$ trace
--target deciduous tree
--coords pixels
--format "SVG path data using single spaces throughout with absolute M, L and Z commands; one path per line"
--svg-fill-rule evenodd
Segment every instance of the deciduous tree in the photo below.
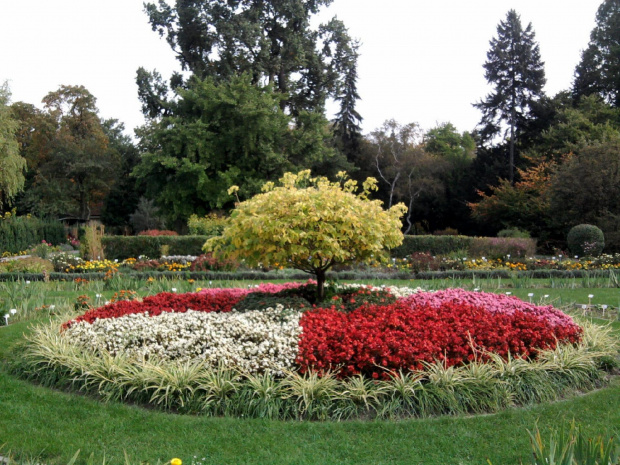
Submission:
M 18 121 L 14 118 L 9 105 L 10 95 L 11 95 L 7 84 L 0 86 L 0 210 L 10 205 L 15 196 L 23 189 L 25 180 L 24 173 L 26 169 L 26 160 L 19 154 L 19 147 L 16 135 L 18 128 Z
M 401 125 L 394 120 L 387 120 L 382 127 L 372 132 L 370 136 L 372 161 L 387 201 L 388 208 L 397 202 L 403 202 L 409 207 L 405 218 L 406 224 L 405 233 L 409 232 L 413 225 L 412 217 L 414 202 L 423 194 L 439 193 L 443 187 L 437 175 L 447 166 L 440 158 L 425 151 L 421 141 L 421 131 L 416 123 Z
M 379 200 L 368 200 L 369 191 L 376 189 L 376 181 L 370 178 L 364 184 L 364 189 L 359 195 L 355 194 L 357 182 L 346 179 L 344 172 L 339 174 L 340 182 L 331 182 L 325 178 L 312 178 L 308 169 L 297 174 L 287 173 L 280 179 L 281 185 L 277 187 L 272 183 L 265 184 L 262 193 L 237 205 L 222 236 L 209 240 L 204 247 L 232 258 L 243 258 L 251 265 L 275 266 L 284 264 L 316 276 L 319 300 L 323 297 L 327 269 L 338 263 L 363 262 L 381 258 L 385 249 L 398 246 L 403 240 L 400 218 L 407 208 L 402 204 L 395 205 L 386 211 Z
M 244 200 L 259 192 L 265 181 L 278 179 L 287 169 L 299 168 L 328 169 L 333 165 L 338 166 L 339 162 L 333 149 L 328 147 L 329 138 L 328 123 L 321 114 L 304 112 L 300 113 L 297 124 L 293 124 L 290 117 L 280 107 L 281 95 L 270 86 L 252 85 L 250 76 L 244 75 L 219 84 L 212 79 L 192 80 L 188 89 L 177 88 L 179 97 L 171 108 L 171 114 L 143 129 L 142 145 L 146 150 L 133 173 L 145 188 L 147 197 L 153 199 L 171 221 L 184 225 L 191 214 L 205 215 L 213 210 L 232 207 L 232 202 L 226 191 L 231 185 L 241 185 L 240 197 Z

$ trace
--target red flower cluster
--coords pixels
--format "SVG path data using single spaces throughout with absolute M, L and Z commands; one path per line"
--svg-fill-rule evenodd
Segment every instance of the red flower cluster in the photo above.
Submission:
M 273 284 L 267 283 L 249 289 L 237 288 L 214 288 L 204 289 L 198 293 L 190 293 L 178 294 L 165 292 L 139 300 L 113 302 L 101 307 L 93 309 L 78 317 L 63 324 L 62 328 L 66 328 L 77 322 L 84 321 L 91 323 L 98 319 L 123 317 L 124 315 L 148 312 L 149 316 L 156 316 L 164 312 L 185 312 L 189 309 L 196 311 L 209 312 L 229 312 L 248 293 L 258 291 L 275 293 L 283 290 L 303 286 L 299 283 Z
M 387 306 L 376 305 L 364 306 L 350 313 L 343 313 L 334 309 L 319 309 L 305 313 L 300 322 L 303 330 L 299 346 L 298 363 L 302 372 L 312 369 L 319 370 L 336 370 L 344 377 L 360 373 L 377 378 L 386 378 L 389 372 L 401 369 L 421 369 L 423 362 L 441 361 L 449 366 L 462 364 L 472 360 L 477 356 L 484 358 L 484 351 L 496 353 L 504 357 L 510 354 L 524 357 L 535 356 L 540 349 L 554 348 L 558 342 L 577 342 L 580 338 L 581 329 L 576 324 L 552 325 L 541 316 L 517 310 L 508 313 L 487 311 L 484 307 L 446 301 L 439 305 L 432 306 L 416 303 L 414 299 L 404 299 Z
M 97 319 L 110 318 L 117 318 L 125 315 L 148 312 L 149 316 L 155 316 L 165 312 L 185 312 L 189 309 L 196 311 L 209 312 L 229 312 L 243 296 L 233 289 L 221 289 L 220 292 L 206 293 L 187 293 L 183 294 L 167 293 L 162 293 L 139 300 L 125 301 L 118 301 L 89 311 L 73 320 L 66 322 L 62 328 L 66 328 L 77 322 L 84 321 L 91 323 Z

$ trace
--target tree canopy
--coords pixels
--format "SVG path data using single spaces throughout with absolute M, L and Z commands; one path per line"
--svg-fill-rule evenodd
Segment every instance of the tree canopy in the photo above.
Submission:
M 25 181 L 24 173 L 26 168 L 26 160 L 19 154 L 19 147 L 16 135 L 19 127 L 18 122 L 14 117 L 9 106 L 10 92 L 6 83 L 0 86 L 0 212 L 5 206 L 10 205 L 17 194 L 23 189 Z
M 339 182 L 331 182 L 324 177 L 312 178 L 308 169 L 297 174 L 287 173 L 280 179 L 281 185 L 277 186 L 273 183 L 264 184 L 262 193 L 237 205 L 222 236 L 210 239 L 204 247 L 231 258 L 244 259 L 251 265 L 275 266 L 286 265 L 314 275 L 317 279 L 319 298 L 323 298 L 323 289 L 327 270 L 336 264 L 380 260 L 385 249 L 398 246 L 403 240 L 400 219 L 407 208 L 402 204 L 395 205 L 387 211 L 383 209 L 380 201 L 368 199 L 369 191 L 376 189 L 376 181 L 370 177 L 364 184 L 362 192 L 356 196 L 357 182 L 346 179 L 345 173 L 339 173 Z
M 281 95 L 273 90 L 272 86 L 253 85 L 248 74 L 219 83 L 209 78 L 204 80 L 192 79 L 188 89 L 177 89 L 179 98 L 171 108 L 171 113 L 143 130 L 142 143 L 146 150 L 134 171 L 139 183 L 145 187 L 147 197 L 154 199 L 170 220 L 185 223 L 191 214 L 204 215 L 213 210 L 232 207 L 232 200 L 225 192 L 233 185 L 242 185 L 240 195 L 243 200 L 259 192 L 264 182 L 269 180 L 276 181 L 287 169 L 304 168 L 334 170 L 342 161 L 328 144 L 330 138 L 327 122 L 321 114 L 301 112 L 296 126 L 280 107 Z
M 580 97 L 595 94 L 601 96 L 607 102 L 615 107 L 620 107 L 620 0 L 605 0 L 600 6 L 596 15 L 596 24 L 591 33 L 589 45 L 582 53 L 581 60 L 575 70 L 575 77 L 573 87 L 573 96 L 577 101 Z
M 315 29 L 311 28 L 311 19 L 322 7 L 331 4 L 333 0 L 229 0 L 225 2 L 218 0 L 178 0 L 172 5 L 163 0 L 156 3 L 146 3 L 145 7 L 152 28 L 165 38 L 175 52 L 183 70 L 200 79 L 211 78 L 224 81 L 245 73 L 250 75 L 253 84 L 268 83 L 283 97 L 280 103 L 282 109 L 287 109 L 295 117 L 303 111 L 314 111 L 323 108 L 327 97 L 340 98 L 344 106 L 350 110 L 352 103 L 348 97 L 356 98 L 354 93 L 349 93 L 347 98 L 342 98 L 357 65 L 356 48 L 341 20 L 333 19 Z M 159 76 L 141 69 L 138 74 L 144 107 L 152 114 L 165 111 L 165 85 Z M 177 74 L 170 79 L 173 88 L 183 84 L 183 78 Z

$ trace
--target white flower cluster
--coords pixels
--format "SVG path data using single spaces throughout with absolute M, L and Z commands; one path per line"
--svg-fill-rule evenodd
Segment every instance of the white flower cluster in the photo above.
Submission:
M 188 255 L 182 256 L 184 255 L 165 255 L 160 257 L 160 261 L 166 261 L 168 262 L 181 264 L 185 265 L 192 262 L 196 260 L 197 258 L 196 256 Z
M 107 351 L 115 355 L 121 353 L 146 359 L 154 357 L 165 360 L 203 360 L 214 366 L 220 364 L 251 373 L 268 372 L 280 376 L 287 370 L 293 369 L 298 350 L 298 342 L 302 329 L 298 322 L 302 313 L 279 306 L 260 311 L 222 313 L 218 312 L 205 313 L 189 310 L 185 313 L 166 312 L 152 317 L 145 313 L 128 315 L 117 318 L 98 319 L 91 324 L 84 322 L 77 323 L 65 330 L 64 336 L 81 346 Z
M 345 284 L 336 284 L 337 289 L 352 289 L 369 288 L 374 291 L 382 290 L 386 290 L 388 291 L 397 298 L 403 298 L 415 294 L 419 292 L 425 292 L 421 287 L 415 288 L 392 286 L 382 286 L 380 287 L 364 285 L 364 284 L 347 283 Z

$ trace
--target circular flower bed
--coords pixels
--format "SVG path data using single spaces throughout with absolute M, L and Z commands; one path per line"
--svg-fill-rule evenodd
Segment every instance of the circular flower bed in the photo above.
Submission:
M 570 317 L 551 306 L 537 306 L 509 296 L 466 291 L 458 289 L 434 292 L 419 292 L 406 288 L 377 288 L 347 286 L 333 289 L 329 304 L 312 305 L 309 301 L 296 299 L 294 305 L 286 306 L 292 295 L 310 298 L 309 285 L 291 283 L 283 285 L 264 284 L 250 289 L 207 289 L 197 293 L 182 294 L 164 293 L 138 300 L 116 302 L 87 312 L 63 325 L 64 333 L 74 344 L 101 352 L 167 360 L 191 361 L 202 360 L 213 366 L 220 364 L 254 374 L 263 373 L 282 375 L 286 372 L 331 371 L 344 378 L 360 374 L 366 377 L 387 379 L 397 372 L 418 370 L 438 361 L 445 366 L 463 365 L 473 360 L 485 360 L 493 354 L 503 357 L 535 358 L 540 351 L 555 348 L 559 344 L 573 344 L 579 342 L 582 330 Z M 243 300 L 257 307 L 248 309 Z

